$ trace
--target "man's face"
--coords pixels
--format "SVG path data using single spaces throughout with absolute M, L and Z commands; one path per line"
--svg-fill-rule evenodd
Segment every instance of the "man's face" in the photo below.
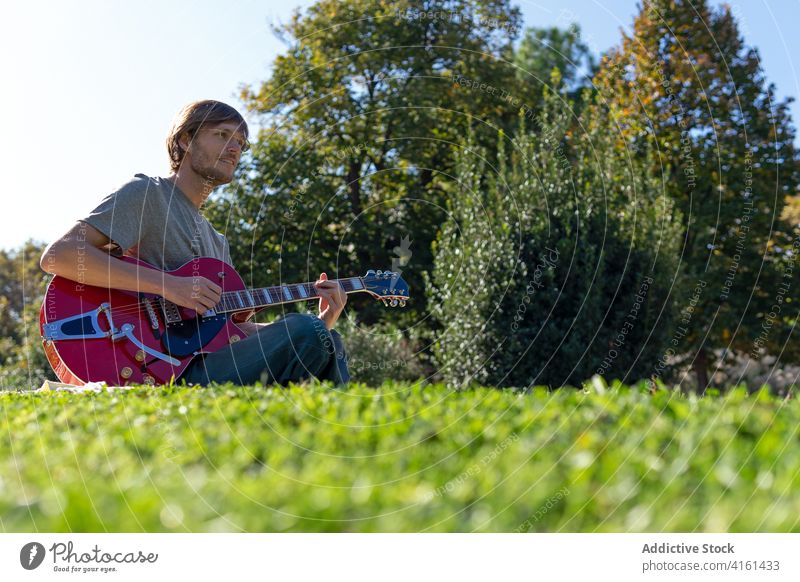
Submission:
M 197 131 L 187 150 L 188 160 L 194 172 L 217 185 L 229 183 L 232 179 L 242 153 L 246 140 L 237 123 L 231 121 L 204 127 Z

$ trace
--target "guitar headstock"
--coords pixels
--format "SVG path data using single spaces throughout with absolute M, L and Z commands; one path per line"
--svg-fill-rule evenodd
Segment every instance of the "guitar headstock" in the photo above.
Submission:
M 372 270 L 368 270 L 366 274 L 361 278 L 366 292 L 370 293 L 373 297 L 382 301 L 385 306 L 398 307 L 396 306 L 404 307 L 409 298 L 408 285 L 399 274 L 391 271 Z

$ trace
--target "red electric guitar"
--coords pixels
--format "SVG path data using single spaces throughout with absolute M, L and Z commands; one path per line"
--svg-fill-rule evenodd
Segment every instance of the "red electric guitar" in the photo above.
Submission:
M 162 384 L 180 376 L 196 355 L 213 352 L 248 335 L 236 326 L 262 308 L 318 298 L 313 282 L 248 289 L 235 269 L 219 259 L 200 256 L 168 274 L 189 277 L 204 276 L 224 289 L 220 301 L 213 309 L 201 314 L 167 301 L 162 296 L 91 286 L 57 276 L 49 283 L 40 314 L 40 327 L 45 353 L 56 375 L 62 382 L 80 385 L 90 382 L 104 381 L 111 386 L 132 383 Z M 397 273 L 370 270 L 362 277 L 338 279 L 346 293 L 365 292 L 391 306 L 404 306 L 408 296 L 408 286 Z M 156 269 L 145 262 L 126 256 L 117 259 Z

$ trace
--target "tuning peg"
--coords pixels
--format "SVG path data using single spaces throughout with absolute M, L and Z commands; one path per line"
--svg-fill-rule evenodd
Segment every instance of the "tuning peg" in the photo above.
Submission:
M 388 300 L 384 299 L 381 299 L 381 303 L 382 302 L 384 307 L 388 307 Z
M 382 270 L 377 270 L 375 274 L 378 276 L 381 276 L 382 274 Z
M 366 276 L 374 276 L 375 274 L 375 270 L 371 269 L 367 271 Z
M 405 307 L 406 305 L 406 300 L 400 300 L 399 302 L 399 306 L 401 307 Z
M 396 299 L 392 299 L 390 303 L 391 305 L 391 307 L 397 307 L 398 303 L 398 300 Z

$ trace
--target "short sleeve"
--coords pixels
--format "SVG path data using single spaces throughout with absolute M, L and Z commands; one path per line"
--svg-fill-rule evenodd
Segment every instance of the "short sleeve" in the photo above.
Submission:
M 104 234 L 124 252 L 133 247 L 146 235 L 145 229 L 150 220 L 143 220 L 147 207 L 147 191 L 148 181 L 145 176 L 137 175 L 135 178 L 104 198 L 98 206 L 86 217 L 80 220 L 92 226 Z
M 230 249 L 229 244 L 226 237 L 223 236 L 223 240 L 224 244 L 223 249 L 223 261 L 229 265 L 233 266 L 233 262 L 230 253 Z

